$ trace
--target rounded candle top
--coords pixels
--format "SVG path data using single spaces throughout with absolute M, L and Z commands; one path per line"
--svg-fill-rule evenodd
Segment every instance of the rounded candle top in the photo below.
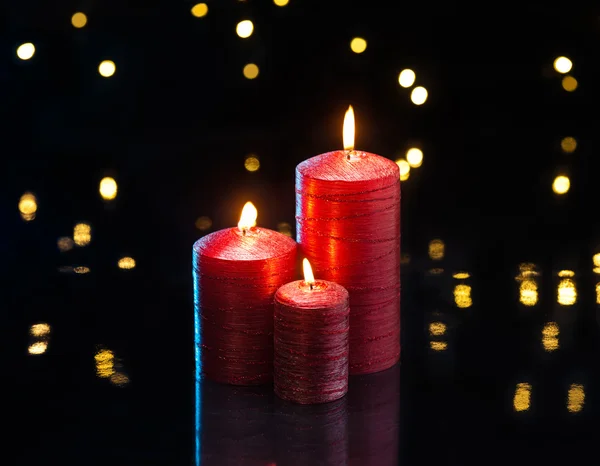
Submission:
M 333 282 L 322 280 L 316 280 L 312 285 L 303 280 L 298 280 L 286 284 L 280 287 L 277 291 L 275 297 L 276 301 L 286 306 L 300 308 L 308 310 L 314 309 L 315 310 L 330 308 L 333 306 L 337 307 L 341 303 L 348 302 L 349 296 L 348 292 L 345 287 Z
M 193 247 L 194 253 L 219 260 L 246 261 L 258 261 L 286 255 L 296 248 L 296 242 L 290 237 L 269 229 L 253 227 L 243 231 L 236 227 L 216 231 L 207 235 L 196 241 Z
M 302 162 L 296 168 L 297 174 L 308 178 L 325 181 L 344 181 L 351 182 L 387 179 L 396 181 L 399 177 L 399 169 L 396 163 L 388 159 L 378 155 L 362 151 L 354 150 L 339 150 L 318 155 Z

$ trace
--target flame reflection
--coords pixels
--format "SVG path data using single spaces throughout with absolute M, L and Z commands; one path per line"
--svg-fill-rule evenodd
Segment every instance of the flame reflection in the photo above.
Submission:
M 542 344 L 545 351 L 550 352 L 557 350 L 559 347 L 559 333 L 560 333 L 558 324 L 555 322 L 549 322 L 545 324 L 542 330 Z
M 571 413 L 575 413 L 580 412 L 583 408 L 585 400 L 585 393 L 583 385 L 572 383 L 568 391 L 567 402 L 567 410 Z
M 513 399 L 513 405 L 514 411 L 519 412 L 527 411 L 530 409 L 531 399 L 531 392 L 532 386 L 528 383 L 517 383 L 516 388 Z

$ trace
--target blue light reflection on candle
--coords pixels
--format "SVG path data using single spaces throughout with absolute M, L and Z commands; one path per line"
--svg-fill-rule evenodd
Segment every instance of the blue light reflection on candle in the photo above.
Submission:
M 200 312 L 199 304 L 200 300 L 200 293 L 196 268 L 194 267 L 193 275 L 194 291 L 194 320 L 195 366 L 195 462 L 196 466 L 200 466 L 201 462 L 201 431 L 202 397 L 201 385 L 202 381 L 202 374 L 201 351 L 200 353 L 201 343 Z

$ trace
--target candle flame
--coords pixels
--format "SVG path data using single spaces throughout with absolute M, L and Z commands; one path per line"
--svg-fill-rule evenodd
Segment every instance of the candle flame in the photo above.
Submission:
M 343 129 L 343 140 L 344 150 L 354 150 L 355 128 L 355 122 L 353 108 L 354 107 L 350 106 L 346 112 L 344 120 Z
M 238 224 L 238 228 L 242 231 L 246 230 L 255 226 L 256 226 L 257 213 L 257 209 L 251 202 L 247 202 L 244 206 Z
M 316 282 L 315 281 L 313 273 L 312 268 L 308 260 L 309 259 L 304 258 L 303 261 L 303 266 L 304 280 L 306 284 L 312 285 Z

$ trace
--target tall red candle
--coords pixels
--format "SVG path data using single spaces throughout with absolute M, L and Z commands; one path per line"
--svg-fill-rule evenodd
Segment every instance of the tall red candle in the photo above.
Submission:
M 247 203 L 243 210 L 241 220 L 237 227 L 220 230 L 199 239 L 193 247 L 196 361 L 205 377 L 214 381 L 237 385 L 253 385 L 270 382 L 272 378 L 273 356 L 273 297 L 278 288 L 294 278 L 297 246 L 294 240 L 280 233 L 256 226 L 257 211 L 251 203 Z
M 299 164 L 296 169 L 296 205 L 297 239 L 301 252 L 310 260 L 319 276 L 342 285 L 349 290 L 350 297 L 350 374 L 360 374 L 377 372 L 392 367 L 400 358 L 400 189 L 399 168 L 393 161 L 371 153 L 354 150 L 354 119 L 351 106 L 344 121 L 344 151 L 335 151 L 316 156 Z
M 274 360 L 274 391 L 280 398 L 302 404 L 316 404 L 336 400 L 346 395 L 348 384 L 348 351 L 349 301 L 347 289 L 338 284 L 322 280 L 315 280 L 309 262 L 304 258 L 304 269 L 305 279 L 285 284 L 275 293 Z

